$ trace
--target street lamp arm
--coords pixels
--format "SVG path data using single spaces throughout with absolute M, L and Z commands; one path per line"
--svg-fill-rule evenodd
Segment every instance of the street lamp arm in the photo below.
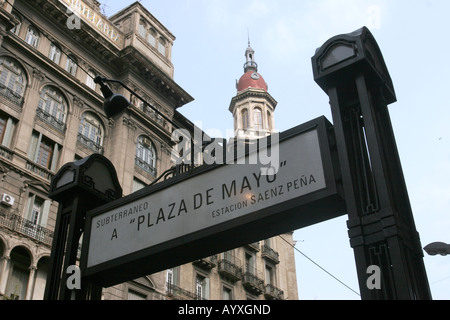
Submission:
M 170 119 L 146 101 L 139 95 L 125 84 L 122 81 L 114 79 L 108 79 L 104 77 L 100 76 L 96 76 L 94 79 L 94 82 L 101 85 L 105 83 L 105 82 L 110 83 L 117 83 L 119 84 L 145 104 L 149 106 L 150 108 L 167 121 L 172 124 L 175 128 L 179 129 L 179 126 L 177 125 Z
M 443 256 L 450 254 L 450 244 L 448 244 L 441 242 L 433 242 L 424 247 L 424 250 L 430 255 L 435 255 L 439 254 Z
M 163 118 L 171 124 L 174 128 L 178 129 L 182 129 L 182 128 L 146 101 L 139 95 L 133 90 L 120 80 L 113 79 L 109 79 L 98 75 L 94 78 L 94 82 L 100 85 L 102 93 L 105 98 L 104 108 L 106 113 L 108 117 L 112 117 L 119 114 L 125 110 L 131 103 L 124 96 L 113 93 L 110 87 L 104 83 L 116 83 L 124 88 Z M 191 143 L 191 147 L 189 151 L 191 158 L 191 167 L 195 166 L 194 165 L 194 159 L 195 155 L 194 140 L 191 135 L 189 138 Z M 203 137 L 207 136 L 205 132 L 201 129 L 202 139 L 203 143 Z M 203 148 L 204 146 L 202 142 Z

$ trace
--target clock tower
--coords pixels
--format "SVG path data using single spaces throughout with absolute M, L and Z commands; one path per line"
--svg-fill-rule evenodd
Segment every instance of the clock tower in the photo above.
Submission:
M 274 112 L 278 102 L 268 93 L 268 86 L 263 77 L 258 72 L 258 66 L 254 58 L 255 51 L 251 48 L 249 40 L 248 47 L 245 52 L 246 61 L 244 65 L 244 74 L 236 84 L 237 90 L 237 95 L 232 99 L 229 110 L 233 115 L 234 119 L 234 135 L 237 140 L 255 140 L 269 135 L 275 131 L 274 124 Z

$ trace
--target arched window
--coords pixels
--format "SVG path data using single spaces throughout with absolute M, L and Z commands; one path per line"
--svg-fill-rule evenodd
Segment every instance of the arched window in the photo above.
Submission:
M 262 112 L 260 108 L 255 108 L 253 111 L 253 121 L 254 129 L 257 131 L 262 131 L 263 129 L 263 125 Z
M 267 117 L 268 129 L 271 130 L 273 129 L 272 125 L 272 121 L 271 112 L 269 111 L 267 111 Z
M 165 56 L 166 54 L 166 41 L 161 37 L 160 36 L 158 43 L 158 50 L 161 54 Z
M 30 45 L 36 48 L 38 47 L 39 41 L 39 33 L 34 27 L 30 26 L 29 25 L 25 39 L 26 42 Z
M 16 61 L 7 57 L 0 57 L 0 95 L 4 96 L 9 100 L 21 106 L 23 102 L 24 93 L 27 83 L 23 69 L 20 66 Z
M 150 139 L 146 136 L 139 136 L 138 140 L 136 152 L 136 165 L 144 170 L 149 173 L 156 176 L 156 161 L 157 157 L 156 154 L 156 150 L 153 144 Z
M 140 20 L 139 25 L 138 31 L 140 36 L 143 36 L 141 37 L 146 38 L 146 32 L 147 34 L 146 26 L 146 22 L 144 20 Z
M 67 58 L 66 67 L 66 71 L 67 71 L 74 76 L 76 76 L 77 68 L 77 60 L 73 55 L 69 55 Z
M 11 251 L 9 260 L 10 268 L 8 274 L 8 278 L 6 287 L 5 292 L 5 296 L 11 299 L 16 300 L 25 300 L 26 296 L 29 278 L 31 263 L 31 257 L 29 252 L 23 247 L 16 247 Z
M 103 153 L 103 147 L 102 147 L 104 135 L 104 129 L 99 118 L 95 115 L 89 112 L 85 112 L 82 116 L 79 127 L 78 137 L 78 141 L 92 150 L 98 153 Z
M 49 57 L 50 59 L 57 64 L 61 63 L 60 62 L 61 54 L 61 50 L 56 44 L 52 43 L 51 44 L 50 48 Z
M 152 28 L 150 28 L 148 32 L 147 39 L 148 43 L 154 47 L 156 46 L 156 31 Z
M 245 131 L 246 130 L 249 128 L 249 116 L 248 111 L 247 109 L 243 109 L 242 112 L 242 127 Z
M 40 119 L 53 126 L 59 130 L 64 132 L 66 128 L 67 103 L 64 97 L 61 92 L 57 89 L 51 86 L 47 86 L 42 89 L 37 110 L 37 115 Z

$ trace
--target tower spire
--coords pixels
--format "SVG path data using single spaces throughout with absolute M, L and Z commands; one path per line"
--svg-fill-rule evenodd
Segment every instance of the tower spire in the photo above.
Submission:
M 248 71 L 252 71 L 257 72 L 258 70 L 258 66 L 254 58 L 255 51 L 252 49 L 250 41 L 250 36 L 248 31 L 248 47 L 246 50 L 245 54 L 246 58 L 246 62 L 244 65 L 244 72 L 247 73 Z

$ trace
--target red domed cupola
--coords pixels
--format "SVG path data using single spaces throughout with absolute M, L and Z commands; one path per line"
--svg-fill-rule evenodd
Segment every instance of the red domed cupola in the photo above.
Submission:
M 237 91 L 239 92 L 245 90 L 249 88 L 262 89 L 267 92 L 268 88 L 268 87 L 265 81 L 261 75 L 255 71 L 248 71 L 241 77 L 237 85 Z
M 254 59 L 254 50 L 251 48 L 249 40 L 247 51 L 245 53 L 246 58 L 246 62 L 244 65 L 244 74 L 237 83 L 237 91 L 239 92 L 245 90 L 249 88 L 262 89 L 267 92 L 268 88 L 267 84 L 262 76 L 258 72 L 258 66 Z

